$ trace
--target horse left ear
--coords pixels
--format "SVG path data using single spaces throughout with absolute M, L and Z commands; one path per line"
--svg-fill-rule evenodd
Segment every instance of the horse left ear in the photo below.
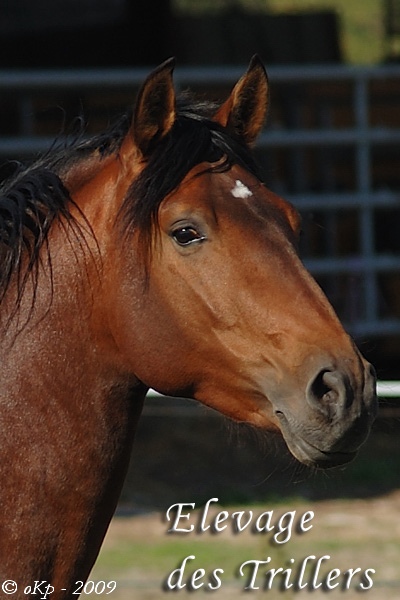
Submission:
M 176 114 L 175 101 L 175 93 L 173 83 L 172 75 L 175 64 L 175 59 L 171 58 L 163 63 L 148 76 L 141 88 L 138 95 L 135 108 L 134 117 L 131 128 L 134 143 L 140 151 L 143 156 L 147 156 L 151 151 L 154 145 L 166 135 L 171 129 L 175 121 Z
M 262 129 L 265 121 L 268 104 L 268 78 L 263 63 L 257 54 L 251 60 L 247 71 L 237 83 L 233 89 L 230 96 L 218 110 L 214 116 L 214 120 L 243 139 L 246 144 L 252 145 Z

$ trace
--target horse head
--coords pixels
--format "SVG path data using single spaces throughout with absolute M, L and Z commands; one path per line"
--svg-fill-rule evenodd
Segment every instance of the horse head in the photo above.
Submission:
M 126 236 L 109 280 L 113 291 L 107 320 L 122 367 L 134 373 L 140 382 L 167 395 L 192 397 L 227 416 L 269 430 L 280 431 L 293 455 L 305 464 L 327 467 L 350 461 L 367 436 L 376 412 L 375 378 L 372 366 L 364 359 L 340 323 L 330 303 L 298 257 L 299 216 L 293 206 L 269 190 L 263 182 L 250 150 L 263 126 L 268 102 L 268 82 L 263 65 L 256 56 L 225 102 L 218 107 L 176 100 L 172 77 L 173 61 L 167 61 L 149 76 L 139 94 L 132 123 L 119 151 L 120 202 L 115 227 L 123 226 Z

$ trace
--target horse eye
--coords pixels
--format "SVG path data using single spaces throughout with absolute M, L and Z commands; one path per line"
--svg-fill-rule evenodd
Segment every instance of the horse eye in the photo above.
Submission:
M 188 227 L 182 227 L 175 229 L 172 233 L 173 238 L 178 244 L 182 246 L 186 246 L 193 243 L 202 241 L 206 238 L 200 234 L 194 227 Z

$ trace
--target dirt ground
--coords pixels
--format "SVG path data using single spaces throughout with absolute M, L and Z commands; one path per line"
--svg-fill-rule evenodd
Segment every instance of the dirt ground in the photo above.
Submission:
M 95 580 L 113 578 L 117 584 L 115 591 L 107 596 L 113 600 L 163 600 L 176 593 L 181 597 L 212 597 L 218 600 L 229 600 L 233 598 L 265 597 L 290 599 L 310 597 L 314 600 L 359 600 L 363 595 L 369 600 L 398 600 L 400 596 L 400 491 L 394 491 L 387 495 L 363 500 L 329 500 L 273 507 L 256 507 L 254 514 L 273 509 L 277 517 L 288 511 L 296 510 L 296 518 L 308 511 L 314 511 L 313 527 L 301 535 L 293 529 L 289 540 L 284 544 L 275 547 L 248 530 L 235 535 L 230 528 L 216 535 L 190 533 L 188 541 L 192 543 L 192 550 L 179 548 L 166 532 L 168 525 L 165 520 L 165 513 L 152 513 L 139 516 L 115 517 L 107 534 L 98 563 L 90 578 Z M 175 569 L 187 554 L 206 556 L 211 544 L 225 544 L 225 552 L 238 556 L 237 568 L 241 563 L 244 551 L 250 559 L 264 560 L 268 555 L 273 556 L 273 567 L 287 568 L 295 564 L 301 569 L 302 560 L 311 556 L 318 558 L 330 556 L 321 563 L 319 580 L 323 580 L 328 572 L 335 569 L 331 582 L 332 589 L 325 589 L 316 582 L 314 590 L 310 578 L 308 586 L 299 591 L 295 585 L 284 587 L 274 586 L 270 589 L 263 589 L 264 577 L 257 575 L 253 585 L 254 589 L 244 590 L 245 582 L 234 575 L 237 569 L 226 569 L 226 577 L 218 589 L 205 591 L 204 587 L 188 592 L 186 588 L 173 592 L 163 589 L 167 563 Z M 136 553 L 122 566 L 118 566 L 118 559 L 107 566 L 106 561 L 122 546 L 128 549 L 131 545 L 136 548 Z M 368 570 L 370 577 L 369 589 L 361 592 L 360 581 L 367 587 L 368 580 L 360 576 Z M 346 590 L 346 580 L 349 569 L 353 569 L 354 575 Z M 158 561 L 153 548 L 163 546 L 163 552 Z M 147 552 L 150 564 L 137 568 L 137 561 L 142 564 Z M 245 509 L 228 507 L 228 513 Z M 272 567 L 268 565 L 259 569 L 260 574 Z M 296 581 L 297 571 L 287 582 Z M 222 511 L 223 507 L 215 507 L 214 512 Z M 340 585 L 334 587 L 333 581 L 341 581 Z M 314 564 L 310 558 L 308 564 Z

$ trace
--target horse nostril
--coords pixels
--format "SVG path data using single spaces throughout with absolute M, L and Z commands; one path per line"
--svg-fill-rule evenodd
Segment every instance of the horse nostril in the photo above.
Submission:
M 317 375 L 311 383 L 307 391 L 307 399 L 311 405 L 317 408 L 329 418 L 351 405 L 353 400 L 353 393 L 349 385 L 346 384 L 345 376 L 340 371 L 326 369 L 322 369 Z
M 323 400 L 327 395 L 331 394 L 333 390 L 331 388 L 326 381 L 326 376 L 329 371 L 325 370 L 321 370 L 318 374 L 310 386 L 310 390 L 314 398 L 319 401 Z

